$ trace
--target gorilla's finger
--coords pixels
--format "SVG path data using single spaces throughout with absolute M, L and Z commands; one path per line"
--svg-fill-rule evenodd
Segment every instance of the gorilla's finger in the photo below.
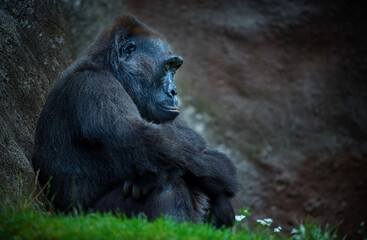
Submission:
M 134 185 L 132 189 L 132 195 L 134 199 L 139 200 L 141 198 L 141 194 L 142 192 L 141 187 L 140 187 L 136 185 Z
M 132 184 L 131 182 L 127 181 L 125 181 L 123 188 L 123 192 L 125 197 L 129 196 L 131 194 Z
M 151 191 L 152 187 L 150 186 L 144 186 L 142 189 L 142 195 L 145 196 Z

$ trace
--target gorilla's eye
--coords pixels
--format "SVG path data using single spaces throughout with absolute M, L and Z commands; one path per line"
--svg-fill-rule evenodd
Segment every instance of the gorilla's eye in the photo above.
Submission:
M 134 41 L 131 41 L 124 45 L 123 50 L 123 51 L 126 56 L 130 56 L 136 49 L 136 45 Z
M 172 70 L 175 74 L 177 72 L 177 68 L 173 68 Z

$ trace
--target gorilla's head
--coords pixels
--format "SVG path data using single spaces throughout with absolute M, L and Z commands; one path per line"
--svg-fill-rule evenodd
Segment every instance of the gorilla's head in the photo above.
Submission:
M 174 80 L 174 76 L 177 70 L 183 64 L 183 59 L 179 56 L 174 55 L 169 45 L 163 36 L 141 23 L 133 17 L 129 16 L 116 20 L 113 30 L 109 30 L 114 34 L 114 40 L 109 57 L 112 69 L 116 77 L 122 84 L 136 105 L 142 117 L 149 121 L 156 123 L 160 123 L 172 120 L 179 114 L 177 93 L 177 89 Z

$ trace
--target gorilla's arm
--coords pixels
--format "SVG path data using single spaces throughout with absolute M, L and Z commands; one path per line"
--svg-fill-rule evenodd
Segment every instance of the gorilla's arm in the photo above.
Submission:
M 185 170 L 185 176 L 187 181 L 191 181 L 209 195 L 223 194 L 223 193 L 232 198 L 238 189 L 238 183 L 236 177 L 236 170 L 231 160 L 226 156 L 206 144 L 204 139 L 187 125 L 179 116 L 173 121 L 163 125 L 175 132 L 174 133 L 189 144 L 200 144 L 200 149 L 195 156 L 195 161 L 204 161 L 207 167 L 207 171 L 203 172 L 198 172 L 188 166 Z
M 213 222 L 214 226 L 219 227 L 223 225 L 232 227 L 234 219 L 234 213 L 232 205 L 229 199 L 238 191 L 238 183 L 235 174 L 235 168 L 230 159 L 223 154 L 211 147 L 206 145 L 196 157 L 205 161 L 208 167 L 209 171 L 204 174 L 198 175 L 190 169 L 186 169 L 184 178 L 189 187 L 192 186 L 199 189 L 205 193 L 209 197 L 210 201 L 209 213 L 208 220 Z M 205 142 L 202 137 L 190 128 L 188 126 L 179 116 L 174 121 L 167 123 L 167 127 L 175 129 L 176 134 L 191 142 Z
M 69 93 L 71 106 L 75 106 L 76 122 L 78 138 L 87 140 L 91 142 L 100 142 L 104 146 L 120 176 L 142 186 L 148 182 L 154 185 L 165 180 L 168 175 L 175 174 L 184 174 L 185 170 L 190 169 L 195 176 L 213 176 L 207 160 L 196 156 L 206 148 L 205 143 L 200 139 L 192 139 L 196 142 L 189 141 L 180 135 L 172 128 L 166 128 L 161 124 L 157 125 L 149 123 L 141 118 L 137 108 L 120 83 L 108 73 L 98 73 L 86 70 L 73 74 L 73 81 L 67 81 L 65 92 Z

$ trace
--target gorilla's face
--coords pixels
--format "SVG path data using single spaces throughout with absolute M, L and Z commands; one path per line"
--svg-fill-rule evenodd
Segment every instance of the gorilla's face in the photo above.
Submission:
M 183 64 L 183 59 L 179 56 L 173 55 L 169 47 L 165 41 L 159 38 L 152 36 L 139 36 L 127 39 L 120 50 L 119 54 L 121 58 L 119 70 L 123 74 L 119 74 L 126 90 L 137 106 L 142 117 L 149 121 L 156 123 L 160 123 L 172 120 L 179 114 L 177 93 L 177 89 L 174 80 L 174 76 L 177 70 Z

